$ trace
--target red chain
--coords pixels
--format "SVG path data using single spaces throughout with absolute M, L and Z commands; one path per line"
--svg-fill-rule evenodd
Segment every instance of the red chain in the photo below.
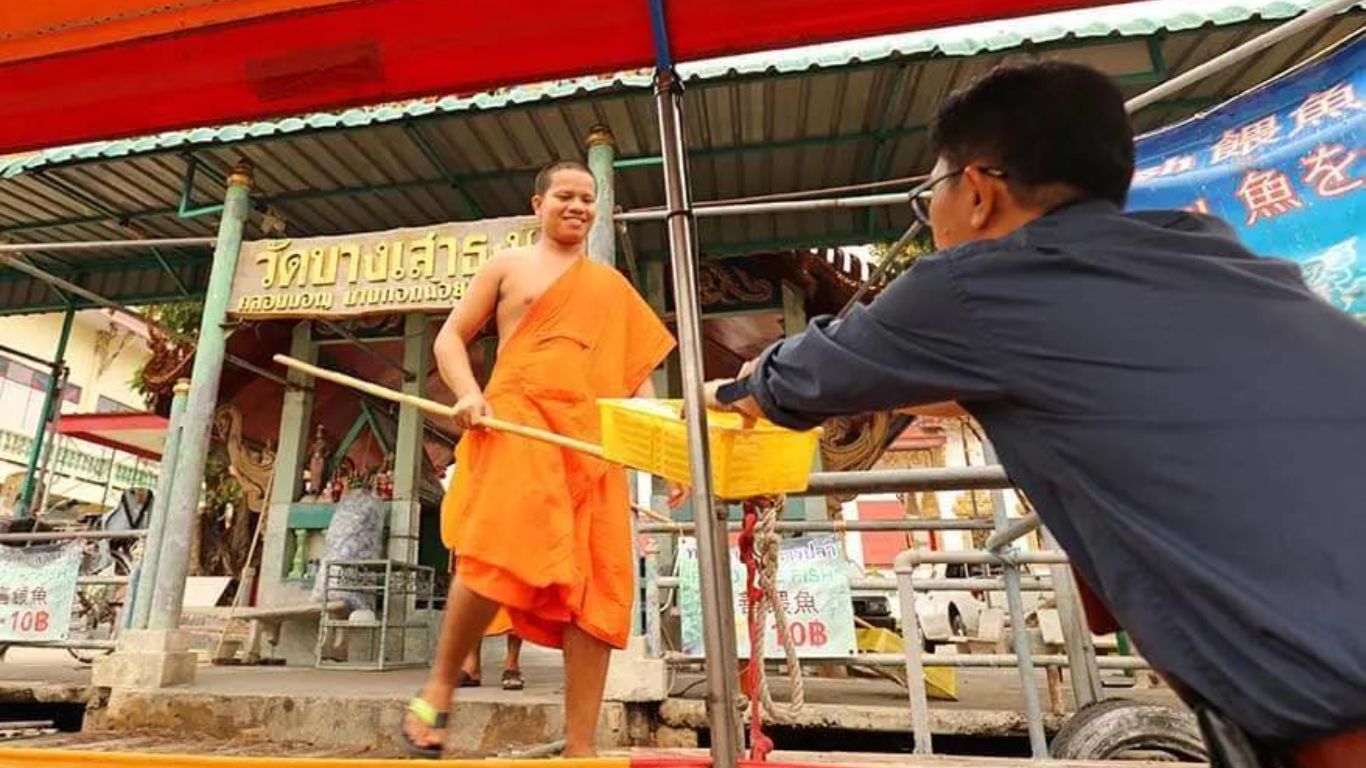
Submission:
M 773 749 L 773 742 L 762 731 L 762 709 L 760 699 L 760 674 L 764 660 L 758 652 L 763 629 L 758 622 L 758 606 L 764 597 L 764 592 L 757 584 L 757 566 L 754 548 L 754 533 L 758 518 L 759 500 L 748 500 L 743 503 L 743 519 L 742 528 L 738 541 L 739 553 L 746 570 L 747 618 L 750 643 L 750 658 L 741 678 L 743 692 L 748 696 L 750 704 L 750 761 L 764 761 Z

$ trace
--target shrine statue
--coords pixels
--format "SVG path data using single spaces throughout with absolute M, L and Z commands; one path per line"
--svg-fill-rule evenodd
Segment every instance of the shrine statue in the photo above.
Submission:
M 315 438 L 311 444 L 308 468 L 308 481 L 306 487 L 306 492 L 311 495 L 321 494 L 326 486 L 325 472 L 326 468 L 328 447 L 324 435 L 324 428 L 321 424 L 316 427 Z

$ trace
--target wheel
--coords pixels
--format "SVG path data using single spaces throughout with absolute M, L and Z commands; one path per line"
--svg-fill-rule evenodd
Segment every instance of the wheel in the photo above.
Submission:
M 128 587 L 127 583 L 108 585 L 92 585 L 86 591 L 77 590 L 77 605 L 72 616 L 69 635 L 69 640 L 87 640 L 112 641 L 116 639 L 122 620 L 122 611 L 125 604 Z M 128 576 L 132 569 L 128 556 L 118 550 L 106 550 L 106 564 L 99 575 Z M 90 664 L 96 659 L 112 652 L 112 648 L 67 648 L 68 654 L 81 663 Z
M 1072 716 L 1056 734 L 1050 746 L 1050 756 L 1059 759 L 1098 760 L 1130 758 L 1142 756 L 1147 759 L 1177 762 L 1205 762 L 1209 758 L 1195 716 L 1183 710 L 1125 699 L 1109 699 L 1087 705 Z

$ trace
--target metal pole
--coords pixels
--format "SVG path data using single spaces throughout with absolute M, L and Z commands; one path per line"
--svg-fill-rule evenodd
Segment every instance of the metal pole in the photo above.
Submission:
M 909 561 L 913 563 L 952 564 L 991 564 L 1006 565 L 1006 558 L 1001 555 L 981 550 L 958 551 L 909 552 Z M 1056 551 L 1044 551 L 1042 552 L 1021 552 L 1010 554 L 1009 560 L 1018 564 L 1067 564 L 1069 561 L 1065 553 Z
M 230 175 L 203 312 L 182 429 L 181 440 L 167 511 L 162 556 L 158 569 L 149 628 L 156 630 L 178 629 L 188 568 L 192 530 L 200 496 L 225 352 L 226 336 L 223 328 L 231 285 L 241 246 L 243 230 L 250 210 L 249 191 L 251 183 L 250 166 L 242 163 Z
M 815 198 L 807 200 L 742 203 L 696 207 L 690 211 L 690 215 L 698 218 L 726 216 L 801 212 L 836 209 L 854 209 L 878 206 L 903 205 L 908 203 L 919 193 L 919 189 L 904 192 L 825 198 Z M 616 220 L 628 222 L 661 221 L 668 219 L 672 215 L 670 210 L 645 210 L 624 212 L 616 215 Z
M 310 388 L 312 385 L 305 385 L 293 384 L 286 379 L 273 372 L 251 363 L 235 355 L 228 354 L 223 357 L 227 363 L 252 373 L 260 377 L 277 383 L 287 388 Z
M 924 680 L 924 668 L 922 654 L 924 643 L 916 609 L 916 585 L 914 581 L 913 568 L 906 556 L 913 553 L 907 551 L 899 554 L 895 562 L 903 631 L 904 661 L 914 740 L 913 749 L 915 754 L 933 754 L 928 697 Z
M 1358 4 L 1361 0 L 1331 0 L 1303 15 L 1276 27 L 1210 60 L 1127 101 L 1126 108 L 1131 114 L 1178 92 L 1194 83 L 1231 66 L 1275 44 Z
M 1037 513 L 1029 512 L 1024 516 L 1011 522 L 992 533 L 985 542 L 984 548 L 990 551 L 996 551 L 1012 543 L 1018 539 L 1040 528 L 1042 523 Z
M 1074 696 L 1075 707 L 1079 708 L 1103 698 L 1103 690 L 1096 661 L 1096 654 L 1091 634 L 1087 625 L 1075 582 L 1070 567 L 1063 565 L 1055 565 L 1050 570 L 1060 622 L 1064 637 L 1064 645 L 1069 662 L 1070 681 Z M 1046 546 L 1056 549 L 1058 544 L 1046 527 L 1043 531 Z
M 1032 756 L 1036 759 L 1047 759 L 1048 747 L 1043 725 L 1041 706 L 1034 665 L 1031 656 L 1031 642 L 1026 629 L 1019 567 L 1012 561 L 1006 561 L 1003 572 L 1006 588 L 1007 604 L 1011 622 L 1011 633 L 1020 676 Z M 991 494 L 993 518 L 998 530 L 1004 530 L 1009 524 L 1005 503 L 1004 493 L 1000 490 L 993 490 Z M 994 448 L 989 441 L 983 440 L 983 447 L 986 460 L 991 464 L 999 463 Z
M 63 366 L 60 370 L 57 387 L 57 397 L 48 430 L 53 434 L 44 448 L 40 471 L 41 483 L 41 492 L 37 500 L 36 509 L 40 512 L 47 509 L 47 505 L 52 486 L 51 463 L 60 441 L 63 446 L 69 445 L 69 441 L 62 441 L 59 431 L 62 414 L 62 404 L 69 377 L 69 368 Z
M 838 532 L 903 532 L 941 530 L 993 530 L 990 521 L 967 519 L 905 519 L 901 520 L 855 520 L 834 522 L 830 521 L 779 521 L 775 523 L 775 531 L 783 533 Z M 694 523 L 685 522 L 667 523 L 663 522 L 639 523 L 638 532 L 645 534 L 692 534 L 695 529 Z M 727 525 L 729 532 L 741 531 L 741 523 L 733 522 Z
M 992 591 L 1000 591 L 1005 589 L 1004 579 L 980 578 L 921 578 L 914 581 L 916 590 L 921 592 L 938 591 L 964 591 L 969 590 Z M 849 585 L 852 590 L 893 592 L 899 590 L 898 581 L 880 578 L 849 579 Z M 1051 581 L 1039 578 L 1022 579 L 1021 591 L 1045 592 L 1053 590 Z M 668 576 L 657 576 L 653 583 L 660 589 L 677 589 L 681 587 L 680 577 Z
M 669 245 L 672 259 L 681 369 L 691 473 L 691 500 L 698 531 L 697 542 L 706 664 L 707 695 L 713 765 L 717 768 L 735 768 L 743 748 L 738 705 L 737 658 L 725 506 L 716 504 L 713 494 L 706 415 L 703 399 L 702 340 L 689 190 L 686 177 L 681 116 L 681 83 L 671 68 L 659 68 L 656 78 L 656 96 L 664 169 Z
M 408 369 L 403 363 L 386 354 L 372 348 L 364 341 L 339 324 L 320 316 L 315 319 L 357 348 L 363 353 L 390 368 L 402 374 L 405 381 L 412 381 L 417 378 L 416 374 Z M 277 383 L 286 383 L 284 379 L 277 377 Z M 232 364 L 237 365 L 237 360 L 229 360 Z
M 167 433 L 164 443 L 158 481 L 154 494 L 153 503 L 132 610 L 132 627 L 136 629 L 146 629 L 150 618 L 156 579 L 164 537 L 169 499 L 172 490 L 180 442 L 182 425 L 190 383 L 182 378 L 174 386 Z
M 998 466 L 983 467 L 882 470 L 855 472 L 820 472 L 811 474 L 806 491 L 789 493 L 788 496 L 814 496 L 847 493 L 879 493 L 915 490 L 924 491 L 988 489 L 1012 487 L 1004 468 Z
M 860 303 L 863 297 L 872 286 L 882 280 L 889 271 L 899 256 L 919 234 L 924 227 L 918 219 L 913 221 L 904 233 L 885 253 L 881 262 L 874 273 L 867 278 L 839 312 L 837 318 L 844 318 L 852 308 Z
M 26 465 L 26 472 L 18 504 L 14 514 L 16 518 L 23 519 L 29 517 L 37 476 L 38 464 L 47 430 L 52 417 L 54 407 L 57 402 L 56 391 L 60 381 L 60 367 L 64 365 L 65 353 L 74 320 L 75 309 L 69 307 L 65 313 L 53 362 L 45 394 L 38 427 L 31 445 Z
M 63 291 L 85 299 L 98 306 L 104 307 L 152 325 L 157 325 L 138 312 L 75 284 L 50 274 L 0 250 L 0 266 L 6 266 L 57 288 Z M 4 249 L 5 245 L 0 245 L 0 249 Z
M 587 164 L 596 182 L 595 222 L 588 236 L 587 248 L 589 257 L 595 261 L 612 266 L 616 265 L 614 222 L 615 202 L 614 173 L 613 163 L 616 152 L 615 138 L 607 126 L 595 125 L 590 130 L 587 140 Z
M 53 367 L 54 363 L 48 360 L 2 344 L 0 344 L 0 351 L 12 355 L 16 356 L 47 368 Z
M 129 531 L 72 531 L 29 533 L 12 533 L 0 534 L 0 544 L 14 544 L 21 543 L 83 540 L 117 540 L 143 538 L 147 532 L 140 530 L 131 530 Z
M 0 243 L 0 254 L 34 251 L 52 252 L 94 250 L 196 246 L 215 245 L 215 238 L 205 237 L 129 240 L 87 241 L 64 243 Z

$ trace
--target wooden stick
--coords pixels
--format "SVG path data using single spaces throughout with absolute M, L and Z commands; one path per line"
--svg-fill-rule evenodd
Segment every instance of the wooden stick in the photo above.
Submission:
M 455 408 L 434 401 L 400 392 L 335 371 L 310 364 L 282 354 L 276 354 L 273 359 L 281 364 L 312 376 L 355 389 L 382 399 L 412 406 L 432 414 L 450 419 L 455 415 Z M 599 458 L 605 458 L 602 446 L 555 433 L 493 418 L 481 418 L 476 422 L 477 426 L 526 437 L 584 453 Z

